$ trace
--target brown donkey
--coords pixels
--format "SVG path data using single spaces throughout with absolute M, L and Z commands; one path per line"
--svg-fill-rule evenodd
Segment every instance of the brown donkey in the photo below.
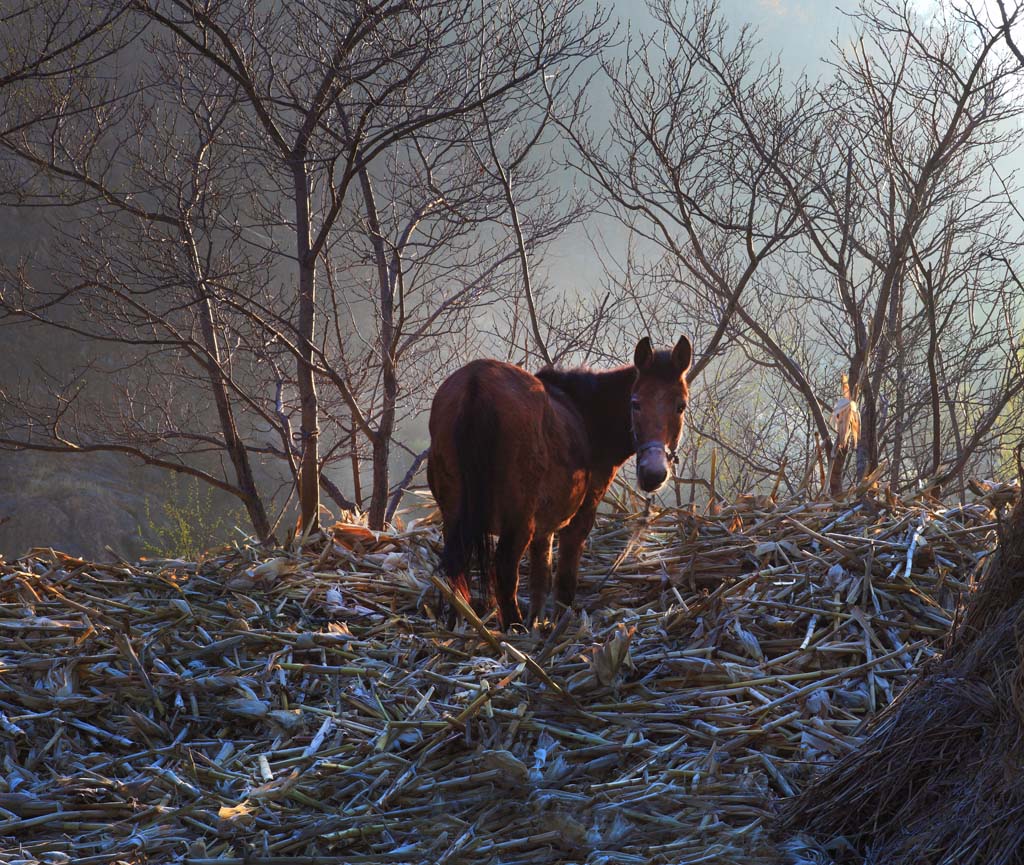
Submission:
M 680 436 L 688 395 L 685 375 L 693 358 L 691 341 L 683 335 L 672 350 L 654 350 L 646 337 L 635 347 L 634 364 L 605 371 L 543 369 L 535 376 L 517 366 L 493 360 L 475 360 L 453 373 L 440 387 L 431 406 L 428 482 L 443 515 L 444 543 L 441 566 L 453 590 L 470 601 L 468 573 L 475 555 L 489 595 L 496 596 L 503 628 L 523 621 L 516 596 L 521 556 L 530 549 L 530 625 L 542 614 L 550 588 L 552 537 L 559 532 L 556 600 L 560 605 L 573 606 L 580 556 L 602 498 L 620 466 L 635 453 L 639 485 L 650 493 L 665 484 Z

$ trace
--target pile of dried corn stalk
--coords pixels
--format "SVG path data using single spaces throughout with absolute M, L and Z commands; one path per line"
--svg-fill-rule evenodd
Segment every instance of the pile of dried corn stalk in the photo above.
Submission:
M 1024 639 L 1020 624 L 1024 619 L 1024 501 L 1000 525 L 999 542 L 947 642 L 942 658 L 927 665 L 894 702 L 865 725 L 861 742 L 780 809 L 779 831 L 830 840 L 841 863 L 879 862 L 888 865 L 990 865 L 1020 862 L 1024 841 L 1024 778 L 1017 769 L 1024 726 L 1021 684 L 1024 679 Z
M 997 490 L 961 509 L 883 497 L 839 504 L 750 499 L 708 517 L 677 509 L 602 518 L 584 560 L 579 601 L 589 612 L 551 622 L 532 634 L 492 635 L 478 619 L 448 631 L 434 617 L 439 592 L 432 582 L 440 537 L 435 518 L 379 538 L 361 527 L 336 525 L 331 539 L 297 552 L 239 547 L 197 563 L 94 564 L 42 549 L 0 568 L 0 861 L 248 863 L 668 863 L 780 861 L 768 831 L 775 800 L 800 790 L 817 766 L 849 751 L 861 721 L 889 702 L 923 661 L 940 650 L 959 596 L 993 544 Z

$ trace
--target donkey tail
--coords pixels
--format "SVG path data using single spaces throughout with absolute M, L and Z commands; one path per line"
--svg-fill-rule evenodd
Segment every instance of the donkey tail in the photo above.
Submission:
M 474 557 L 485 586 L 489 586 L 489 574 L 494 551 L 490 531 L 492 512 L 492 494 L 495 477 L 493 455 L 499 430 L 498 418 L 492 405 L 479 398 L 478 380 L 474 377 L 470 381 L 454 429 L 454 440 L 460 484 L 460 495 L 455 517 L 448 530 L 441 558 L 442 569 L 453 590 L 470 603 L 469 576 Z

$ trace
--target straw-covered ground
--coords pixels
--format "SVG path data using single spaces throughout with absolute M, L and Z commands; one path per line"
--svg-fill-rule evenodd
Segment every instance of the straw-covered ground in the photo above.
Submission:
M 859 724 L 890 702 L 922 663 L 941 650 L 957 601 L 992 546 L 1000 490 L 960 509 L 880 496 L 842 503 L 748 499 L 711 517 L 679 509 L 602 518 L 591 537 L 578 599 L 588 612 L 564 617 L 532 634 L 493 635 L 477 621 L 447 631 L 435 617 L 438 525 L 430 518 L 379 538 L 361 527 L 337 525 L 330 537 L 299 552 L 238 547 L 196 563 L 95 564 L 43 549 L 0 568 L 0 862 L 290 863 L 767 863 L 794 856 L 798 841 L 769 837 L 776 801 L 804 789 L 818 765 L 844 756 L 856 743 Z
M 862 742 L 781 808 L 781 831 L 808 831 L 825 838 L 841 837 L 870 862 L 888 865 L 1017 865 L 1024 860 L 1024 777 L 1020 771 L 1024 729 L 1024 503 L 1019 501 L 1011 516 L 1000 524 L 999 543 L 953 632 L 941 659 L 927 665 L 889 708 L 867 724 Z

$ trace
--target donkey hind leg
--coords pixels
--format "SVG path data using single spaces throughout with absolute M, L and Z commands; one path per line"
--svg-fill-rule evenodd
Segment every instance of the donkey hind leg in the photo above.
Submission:
M 551 557 L 553 534 L 539 537 L 535 536 L 529 547 L 530 553 L 530 603 L 526 626 L 531 627 L 543 615 L 551 585 Z
M 471 592 L 466 573 L 460 573 L 447 578 L 448 583 L 453 595 L 457 595 L 468 607 L 472 607 Z M 449 630 L 453 630 L 459 618 L 458 609 L 454 603 L 446 603 L 445 625 Z
M 517 593 L 519 578 L 519 563 L 533 536 L 533 523 L 504 530 L 499 537 L 495 557 L 496 592 L 502 628 L 506 630 L 513 624 L 523 622 L 517 598 Z
M 442 563 L 442 577 L 447 583 L 453 594 L 459 596 L 468 606 L 471 601 L 471 593 L 468 576 L 465 570 L 469 563 L 463 561 L 462 569 L 450 574 Z M 450 630 L 454 629 L 458 616 L 456 606 L 452 603 L 446 603 L 441 599 L 441 610 L 444 614 L 445 625 Z M 442 527 L 442 535 L 445 547 L 448 545 L 450 532 L 447 527 L 451 522 L 444 520 Z

